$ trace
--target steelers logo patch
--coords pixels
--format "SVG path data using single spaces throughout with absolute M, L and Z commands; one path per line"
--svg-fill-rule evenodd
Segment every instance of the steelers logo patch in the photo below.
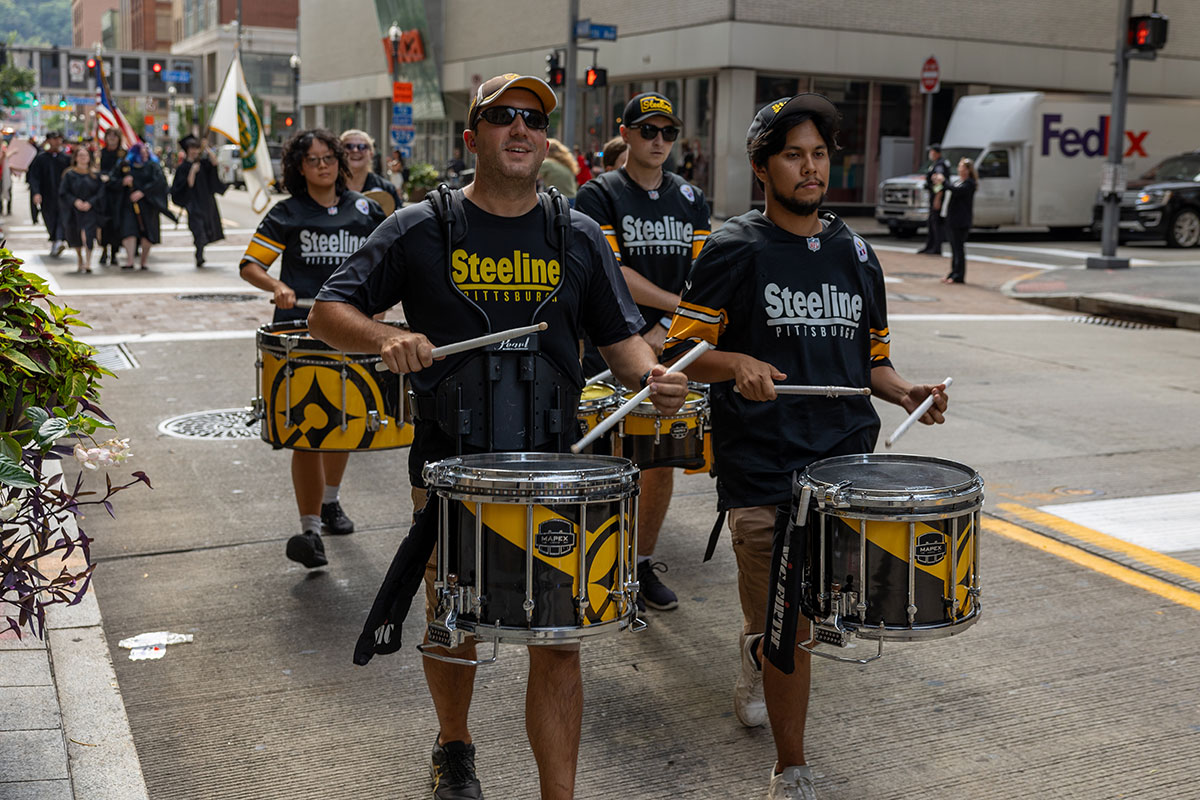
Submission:
M 369 201 L 365 198 L 360 198 L 355 201 L 355 206 L 358 211 L 365 216 L 369 215 L 370 208 L 369 207 Z

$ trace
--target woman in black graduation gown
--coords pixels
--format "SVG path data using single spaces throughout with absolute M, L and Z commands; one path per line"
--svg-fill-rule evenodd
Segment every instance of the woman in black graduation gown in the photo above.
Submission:
M 77 257 L 77 272 L 90 274 L 93 251 L 100 220 L 99 206 L 104 195 L 104 187 L 95 169 L 91 151 L 87 147 L 79 146 L 72 155 L 72 166 L 64 172 L 59 184 L 59 195 L 63 220 L 63 231 L 68 245 L 74 249 Z M 82 252 L 86 245 L 86 258 Z
M 126 252 L 127 263 L 121 269 L 133 269 L 134 248 L 140 238 L 140 268 L 146 270 L 150 246 L 160 242 L 160 213 L 167 213 L 167 184 L 160 163 L 154 158 L 145 144 L 140 142 L 133 146 L 112 174 L 109 184 L 115 191 L 115 204 L 116 226 Z
M 175 173 L 170 192 L 171 200 L 187 211 L 188 225 L 194 239 L 196 268 L 204 265 L 204 249 L 206 245 L 224 238 L 220 214 L 214 195 L 224 194 L 228 186 L 220 180 L 213 151 L 196 136 L 189 134 L 179 141 L 186 157 Z
M 98 209 L 100 216 L 100 240 L 102 248 L 99 262 L 102 266 L 111 261 L 115 266 L 120 238 L 116 223 L 115 208 L 112 208 L 114 197 L 112 191 L 106 191 L 102 208 Z M 104 134 L 105 146 L 99 152 L 98 157 L 101 182 L 107 186 L 113 172 L 126 154 L 119 130 L 115 128 L 109 128 Z

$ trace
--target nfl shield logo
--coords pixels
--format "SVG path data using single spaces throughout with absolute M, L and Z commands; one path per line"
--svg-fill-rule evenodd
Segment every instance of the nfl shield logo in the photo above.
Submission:
M 809 250 L 815 252 L 820 250 L 821 244 L 819 238 L 815 237 L 811 237 L 807 239 L 807 242 Z

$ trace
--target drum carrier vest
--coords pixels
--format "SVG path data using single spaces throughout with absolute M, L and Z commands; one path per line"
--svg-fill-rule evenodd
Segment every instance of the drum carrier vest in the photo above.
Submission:
M 541 448 L 562 451 L 577 438 L 575 416 L 580 394 L 579 381 L 562 372 L 540 349 L 539 334 L 533 333 L 475 351 L 436 387 L 434 396 L 415 396 L 416 419 L 435 421 L 443 433 L 455 440 L 455 454 L 464 454 L 464 446 L 477 451 L 526 451 Z M 453 248 L 468 236 L 462 189 L 451 190 L 444 183 L 428 196 L 443 231 L 446 269 L 449 276 Z M 538 195 L 546 223 L 546 241 L 557 249 L 560 265 L 567 266 L 567 245 L 570 229 L 570 209 L 564 197 L 554 188 Z M 466 295 L 459 296 L 479 313 L 489 333 L 494 329 L 485 311 Z M 528 324 L 534 324 L 538 314 L 560 289 L 562 281 L 533 311 Z

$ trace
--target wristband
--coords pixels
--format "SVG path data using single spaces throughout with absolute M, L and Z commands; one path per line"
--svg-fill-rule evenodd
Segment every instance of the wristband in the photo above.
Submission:
M 649 378 L 650 378 L 653 369 L 648 370 L 641 376 L 639 384 L 641 389 L 647 388 Z
M 672 316 L 666 315 L 668 316 L 664 316 L 660 319 L 658 324 L 669 330 L 671 325 L 672 320 Z

